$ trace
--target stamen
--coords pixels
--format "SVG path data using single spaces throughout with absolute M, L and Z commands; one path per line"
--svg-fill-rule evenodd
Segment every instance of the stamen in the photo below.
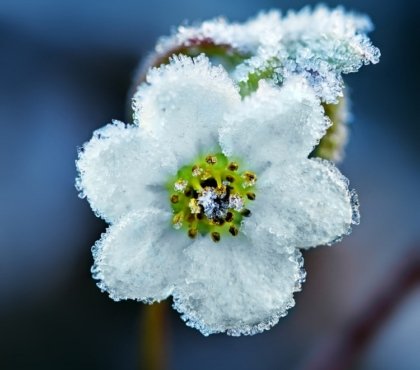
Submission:
M 255 200 L 256 198 L 256 197 L 255 193 L 249 192 L 247 194 L 247 198 L 250 200 Z
M 240 213 L 245 217 L 249 217 L 251 215 L 251 211 L 249 209 L 245 209 Z
M 257 180 L 257 179 L 256 175 L 253 172 L 247 171 L 242 175 L 242 177 L 245 181 L 244 180 L 243 187 L 245 188 L 249 187 L 254 186 Z
M 203 169 L 200 167 L 196 165 L 195 164 L 192 168 L 192 174 L 194 177 L 198 177 L 199 176 L 203 173 Z
M 174 216 L 172 220 L 173 226 L 177 230 L 181 228 L 183 223 L 183 216 L 182 211 Z
M 194 239 L 197 235 L 197 229 L 189 229 L 188 232 L 188 236 L 192 239 Z
M 209 155 L 205 158 L 206 163 L 207 163 L 211 165 L 213 165 L 217 163 L 217 158 L 215 156 Z
M 227 174 L 226 179 L 229 183 L 233 183 L 234 181 L 234 177 L 230 175 L 228 175 Z
M 189 207 L 192 214 L 199 214 L 201 211 L 201 209 L 196 198 L 195 200 L 194 198 L 189 201 Z
M 215 242 L 219 242 L 221 237 L 220 238 L 220 233 L 216 232 L 212 232 L 211 235 L 212 240 Z
M 236 162 L 232 162 L 228 165 L 228 169 L 231 171 L 235 171 L 238 170 L 239 166 Z
M 188 181 L 185 180 L 181 178 L 177 180 L 174 185 L 174 189 L 181 192 L 184 191 L 188 184 Z
M 229 234 L 233 236 L 238 236 L 243 218 L 251 216 L 251 211 L 247 208 L 248 202 L 255 200 L 254 186 L 257 179 L 256 173 L 249 171 L 238 171 L 239 167 L 238 163 L 231 161 L 222 153 L 217 153 L 198 157 L 196 161 L 181 167 L 177 173 L 177 177 L 167 184 L 168 195 L 174 214 L 172 221 L 174 229 L 184 229 L 190 238 L 196 238 L 199 234 L 210 236 L 214 242 L 219 242 L 222 236 Z
M 238 228 L 234 227 L 236 226 L 231 226 L 229 229 L 230 234 L 233 236 L 237 236 L 239 232 Z
M 233 219 L 233 213 L 231 212 L 227 212 L 226 216 L 225 218 L 226 222 L 231 222 Z

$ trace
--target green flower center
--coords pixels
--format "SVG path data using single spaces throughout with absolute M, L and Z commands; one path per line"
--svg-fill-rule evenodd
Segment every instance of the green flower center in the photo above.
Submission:
M 190 238 L 195 238 L 198 234 L 205 235 L 210 235 L 214 242 L 219 242 L 223 235 L 237 236 L 243 217 L 251 217 L 251 212 L 247 207 L 249 202 L 255 200 L 255 186 L 257 178 L 254 172 L 240 170 L 238 162 L 231 161 L 222 153 L 218 153 L 201 156 L 192 163 L 180 168 L 175 177 L 166 184 L 172 209 L 174 214 L 172 221 L 174 229 L 184 229 Z

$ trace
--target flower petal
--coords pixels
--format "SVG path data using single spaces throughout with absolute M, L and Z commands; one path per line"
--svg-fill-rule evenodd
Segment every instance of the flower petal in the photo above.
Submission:
M 240 101 L 239 93 L 223 68 L 212 66 L 207 58 L 202 56 L 192 59 L 183 55 L 172 59 L 170 64 L 153 69 L 147 75 L 147 84 L 141 85 L 133 99 L 133 105 L 135 122 L 139 124 L 146 130 L 154 134 L 161 144 L 170 148 L 182 160 L 187 163 L 203 149 L 213 149 L 217 144 L 218 127 L 222 124 L 223 115 Z
M 183 233 L 177 232 L 171 228 L 171 213 L 152 209 L 146 209 L 139 213 L 131 213 L 110 227 L 93 248 L 94 264 L 92 271 L 94 278 L 99 280 L 98 285 L 103 291 L 107 291 L 112 299 L 116 300 L 127 299 L 133 299 L 148 302 L 158 301 L 167 298 L 172 292 L 174 286 L 177 282 L 179 273 L 182 269 L 183 260 L 182 249 L 192 242 Z
M 297 248 L 307 248 L 325 244 L 332 244 L 351 231 L 351 225 L 357 223 L 359 217 L 356 193 L 348 191 L 348 181 L 332 163 L 318 159 L 306 159 L 300 162 L 288 164 L 283 167 L 272 167 L 265 171 L 258 184 L 258 195 L 251 208 L 252 216 L 245 220 L 242 226 L 242 231 L 252 239 L 255 243 L 260 242 L 264 244 L 274 242 L 281 251 Z
M 275 87 L 263 81 L 256 92 L 244 100 L 242 105 L 235 111 L 227 117 L 225 126 L 220 129 L 219 141 L 226 156 L 237 156 L 243 159 L 249 166 L 254 165 L 256 171 L 260 170 L 275 162 L 290 158 L 307 157 L 314 147 L 325 133 L 331 122 L 324 115 L 324 111 L 319 100 L 313 91 L 302 78 L 295 77 L 291 79 L 280 88 Z
M 188 267 L 185 285 L 176 288 L 174 295 L 174 308 L 183 314 L 183 318 L 189 326 L 197 328 L 205 335 L 222 332 L 235 336 L 242 335 L 252 335 L 268 329 L 277 323 L 280 317 L 285 316 L 288 309 L 294 305 L 293 293 L 299 290 L 306 274 L 302 270 L 303 259 L 296 249 L 293 254 L 280 254 L 271 249 L 262 249 L 250 242 L 247 238 L 239 236 L 234 238 L 226 236 L 226 242 L 222 240 L 219 245 L 215 245 L 209 238 L 201 238 L 186 250 L 186 254 L 191 260 Z
M 127 126 L 120 122 L 114 122 L 94 132 L 92 139 L 84 145 L 79 154 L 79 158 L 76 163 L 79 175 L 76 181 L 76 185 L 81 197 L 87 197 L 92 208 L 97 215 L 110 222 L 115 221 L 122 216 L 133 210 L 139 209 L 152 205 L 162 207 L 168 207 L 167 197 L 162 195 L 163 187 L 169 175 L 176 173 L 177 165 L 173 154 L 150 137 L 137 126 Z

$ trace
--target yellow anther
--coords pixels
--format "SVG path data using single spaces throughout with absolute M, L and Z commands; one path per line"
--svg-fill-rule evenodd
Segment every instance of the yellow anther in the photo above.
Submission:
M 198 203 L 197 199 L 194 198 L 189 201 L 189 207 L 192 214 L 197 214 L 201 212 L 201 209 Z
M 209 155 L 205 158 L 206 163 L 207 163 L 211 165 L 213 165 L 217 163 L 217 158 L 215 156 Z
M 175 215 L 174 216 L 172 220 L 173 226 L 176 229 L 180 229 L 182 227 L 183 219 L 183 215 L 181 211 L 180 213 L 179 213 Z
M 203 169 L 197 165 L 194 165 L 192 168 L 192 174 L 194 177 L 198 177 L 199 176 L 203 173 Z
M 247 171 L 243 173 L 242 178 L 246 181 L 243 183 L 243 187 L 249 187 L 254 186 L 257 180 L 257 176 L 253 172 L 249 171 Z
M 228 165 L 228 169 L 231 171 L 235 171 L 238 170 L 239 166 L 236 162 L 232 162 Z
M 188 232 L 188 236 L 193 239 L 197 236 L 197 229 L 189 229 Z

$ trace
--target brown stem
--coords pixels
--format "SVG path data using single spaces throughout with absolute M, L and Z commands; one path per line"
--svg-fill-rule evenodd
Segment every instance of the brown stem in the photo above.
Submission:
M 167 348 L 167 323 L 166 319 L 167 305 L 166 301 L 161 303 L 155 303 L 149 306 L 143 306 L 141 314 L 142 317 L 140 325 L 139 362 L 139 370 L 163 370 L 167 369 L 167 361 L 168 357 Z
M 397 308 L 401 302 L 412 290 L 416 285 L 420 284 L 420 250 L 417 246 L 409 255 L 404 258 L 394 271 L 388 274 L 384 280 L 385 283 L 379 291 L 377 295 L 373 295 L 371 300 L 367 305 L 334 340 L 326 344 L 323 350 L 304 367 L 305 370 L 341 370 L 350 369 L 354 364 L 386 321 Z

